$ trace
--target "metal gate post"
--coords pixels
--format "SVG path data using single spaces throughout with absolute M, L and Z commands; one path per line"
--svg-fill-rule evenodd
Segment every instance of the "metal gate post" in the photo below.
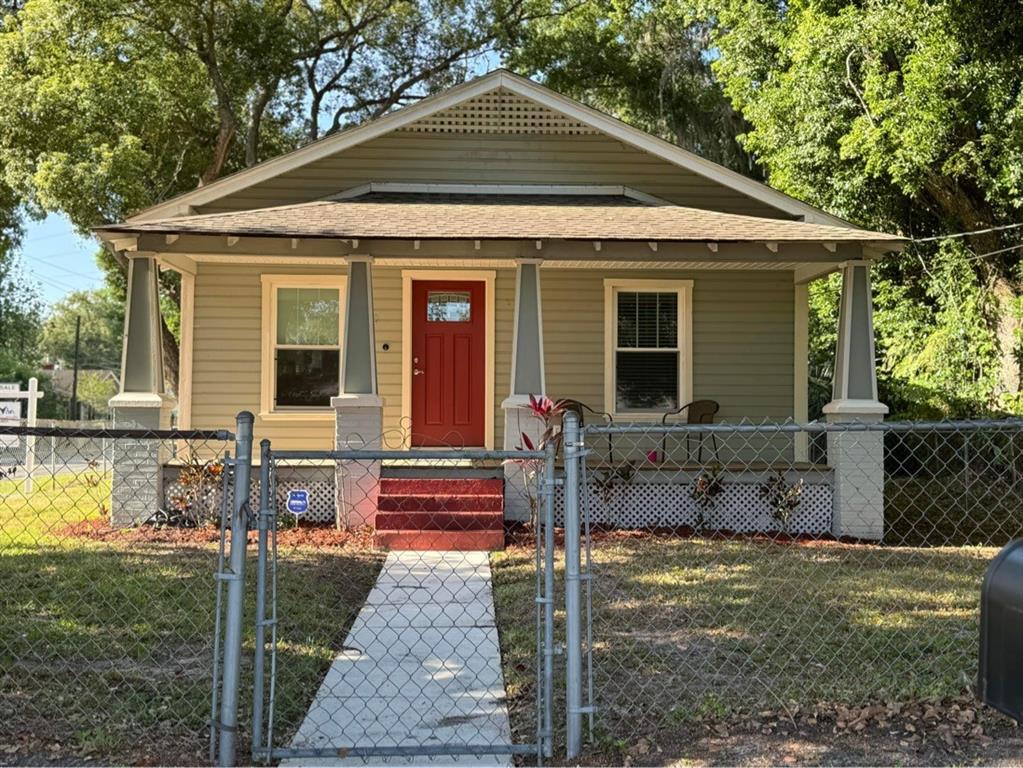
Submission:
M 543 736 L 541 741 L 544 758 L 553 758 L 553 706 L 555 646 L 554 642 L 555 588 L 555 551 L 554 506 L 557 483 L 555 474 L 557 445 L 552 439 L 545 447 L 546 454 L 544 471 L 545 493 L 543 511 L 544 587 L 544 632 L 543 643 L 544 647 L 543 688 Z
M 228 571 L 219 577 L 228 581 L 224 644 L 221 710 L 219 721 L 219 738 L 218 766 L 235 766 L 243 627 L 244 599 L 244 571 L 246 558 L 248 501 L 250 485 L 254 415 L 244 410 L 237 417 L 233 506 L 231 518 L 231 542 Z
M 260 442 L 260 507 L 257 521 L 258 539 L 255 608 L 256 615 L 253 684 L 252 725 L 252 761 L 257 762 L 258 751 L 262 746 L 263 717 L 265 697 L 264 685 L 265 673 L 265 630 L 269 623 L 266 616 L 266 575 L 268 540 L 268 532 L 274 518 L 270 494 L 270 465 L 271 461 L 270 442 L 267 438 Z
M 580 514 L 579 463 L 582 450 L 578 416 L 569 410 L 563 417 L 565 470 L 564 493 L 566 650 L 566 758 L 571 760 L 577 757 L 581 751 L 582 735 L 582 651 L 580 565 Z

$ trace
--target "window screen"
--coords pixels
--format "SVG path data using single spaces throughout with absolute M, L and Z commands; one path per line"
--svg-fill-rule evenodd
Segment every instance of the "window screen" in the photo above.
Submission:
M 640 292 L 618 291 L 616 302 L 616 326 L 615 381 L 616 412 L 664 412 L 679 408 L 679 317 L 678 294 L 674 292 Z

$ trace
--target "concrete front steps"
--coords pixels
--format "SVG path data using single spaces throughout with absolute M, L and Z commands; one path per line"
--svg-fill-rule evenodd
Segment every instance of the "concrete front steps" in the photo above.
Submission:
M 381 481 L 375 521 L 375 542 L 378 546 L 393 550 L 443 551 L 491 551 L 504 549 L 504 482 L 502 478 L 456 477 L 383 477 Z

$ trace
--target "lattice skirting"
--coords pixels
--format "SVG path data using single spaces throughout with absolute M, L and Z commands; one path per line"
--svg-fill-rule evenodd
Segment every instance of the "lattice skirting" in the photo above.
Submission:
M 329 523 L 335 520 L 335 479 L 334 466 L 278 466 L 277 471 L 277 503 L 279 512 L 283 510 L 290 490 L 307 490 L 309 494 L 309 509 L 302 517 L 303 521 L 314 523 Z M 166 464 L 163 469 L 163 492 L 165 505 L 169 505 L 174 497 L 182 495 L 183 489 L 178 479 L 183 467 Z M 211 483 L 209 490 L 197 495 L 211 518 L 219 518 L 222 489 L 220 482 Z M 259 468 L 254 466 L 249 501 L 251 510 L 259 509 Z
M 628 480 L 618 479 L 608 482 L 592 477 L 592 470 L 581 500 L 588 510 L 592 524 L 629 529 L 699 527 L 700 506 L 694 498 L 694 488 L 699 472 L 677 472 L 666 478 L 664 473 L 642 473 Z M 741 533 L 774 532 L 781 530 L 781 523 L 772 516 L 770 505 L 762 490 L 766 483 L 778 473 L 748 471 L 721 474 L 721 490 L 703 508 L 703 529 Z M 792 512 L 787 525 L 787 533 L 817 535 L 830 533 L 832 529 L 832 472 L 825 470 L 815 470 L 810 472 L 786 472 L 782 474 L 783 482 L 789 487 L 803 480 L 799 503 Z M 564 517 L 564 495 L 559 489 L 555 502 L 555 525 L 562 525 Z

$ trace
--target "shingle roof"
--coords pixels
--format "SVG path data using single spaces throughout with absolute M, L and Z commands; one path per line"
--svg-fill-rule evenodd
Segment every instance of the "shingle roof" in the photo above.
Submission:
M 671 205 L 652 205 L 621 195 L 561 195 L 396 193 L 373 192 L 356 198 L 313 202 L 233 212 L 189 216 L 145 222 L 110 225 L 97 229 L 108 232 L 349 239 L 415 239 L 544 240 L 665 241 L 893 242 L 903 240 L 898 236 L 853 228 L 738 215 Z

